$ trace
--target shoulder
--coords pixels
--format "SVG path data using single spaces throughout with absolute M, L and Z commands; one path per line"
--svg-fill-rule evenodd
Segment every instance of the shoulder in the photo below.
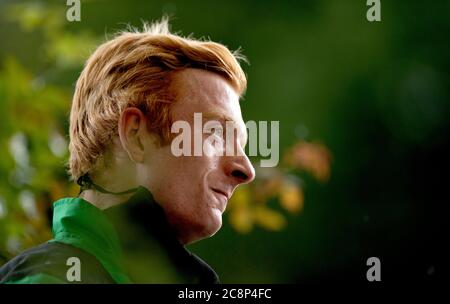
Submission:
M 0 268 L 0 283 L 115 283 L 107 272 L 96 258 L 83 250 L 70 245 L 52 241 L 27 250 L 23 252 L 8 262 Z M 79 261 L 81 282 L 71 282 L 67 280 L 67 275 L 72 265 L 73 258 Z

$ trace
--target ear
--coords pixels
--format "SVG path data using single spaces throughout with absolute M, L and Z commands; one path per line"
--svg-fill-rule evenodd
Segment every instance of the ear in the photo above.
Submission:
M 129 156 L 132 161 L 137 162 L 143 162 L 145 153 L 144 142 L 147 130 L 146 122 L 146 118 L 142 111 L 137 108 L 133 107 L 129 107 L 123 111 L 120 117 L 118 127 L 120 141 L 122 146 Z

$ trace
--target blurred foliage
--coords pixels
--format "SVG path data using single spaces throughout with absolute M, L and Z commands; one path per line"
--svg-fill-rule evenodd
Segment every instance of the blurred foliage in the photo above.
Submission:
M 258 168 L 256 174 L 256 178 L 253 183 L 244 185 L 237 189 L 230 201 L 228 206 L 230 223 L 238 232 L 245 233 L 250 232 L 255 224 L 269 230 L 278 231 L 284 228 L 287 223 L 286 219 L 281 212 L 269 207 L 269 203 L 273 200 L 277 201 L 283 209 L 292 214 L 297 214 L 302 211 L 304 204 L 303 182 L 300 176 L 302 172 L 306 172 L 312 175 L 320 182 L 326 182 L 330 176 L 331 154 L 327 147 L 323 144 L 300 141 L 291 148 L 288 149 L 283 158 L 283 162 L 278 166 L 273 168 Z
M 431 278 L 443 271 L 438 259 L 445 251 L 448 227 L 445 172 L 449 171 L 450 131 L 450 45 L 446 38 L 450 32 L 450 1 L 382 1 L 382 22 L 367 22 L 367 1 L 338 1 L 316 0 L 283 1 L 233 0 L 226 1 L 142 0 L 82 0 L 81 22 L 68 23 L 65 18 L 65 0 L 2 0 L 0 4 L 0 109 L 4 114 L 0 120 L 0 249 L 5 258 L 39 240 L 49 238 L 47 222 L 40 231 L 31 225 L 33 214 L 44 219 L 52 201 L 62 196 L 76 195 L 77 187 L 68 184 L 64 166 L 67 156 L 67 121 L 73 87 L 85 59 L 105 35 L 130 25 L 139 27 L 143 20 L 153 20 L 169 13 L 173 28 L 196 37 L 209 37 L 234 49 L 241 47 L 251 64 L 243 67 L 248 76 L 249 86 L 241 105 L 245 119 L 257 121 L 280 121 L 280 166 L 273 169 L 257 169 L 257 179 L 251 184 L 238 189 L 229 204 L 222 229 L 214 237 L 189 245 L 189 249 L 203 258 L 219 273 L 223 282 L 238 283 L 303 282 L 313 280 L 365 280 L 366 257 L 377 256 L 383 261 L 383 278 L 394 280 Z
M 71 69 L 81 70 L 83 63 L 100 39 L 87 30 L 72 32 L 67 30 L 68 22 L 60 16 L 65 16 L 65 6 L 48 4 L 37 2 L 12 3 L 1 13 L 10 21 L 18 24 L 23 31 L 41 35 L 40 49 L 42 65 L 38 73 L 34 74 L 12 56 L 2 59 L 0 73 L 0 113 L 7 113 L 0 122 L 0 150 L 3 151 L 0 161 L 0 255 L 5 261 L 24 249 L 45 241 L 51 238 L 50 217 L 51 204 L 59 198 L 77 195 L 78 187 L 74 184 L 69 182 L 65 170 L 65 162 L 68 157 L 68 113 L 70 109 L 71 88 L 57 83 L 57 75 Z M 249 233 L 256 224 L 268 230 L 279 231 L 287 225 L 287 219 L 279 207 L 292 214 L 297 214 L 302 211 L 304 202 L 304 192 L 300 172 L 307 172 L 323 183 L 329 178 L 331 156 L 325 145 L 300 141 L 286 153 L 282 166 L 275 168 L 258 170 L 255 182 L 238 189 L 230 201 L 227 214 L 232 228 L 241 233 Z
M 80 31 L 73 33 L 67 31 L 68 22 L 64 18 L 67 7 L 62 5 L 53 5 L 38 1 L 33 2 L 15 3 L 6 8 L 5 12 L 8 19 L 19 24 L 22 30 L 30 32 L 35 31 L 39 31 L 43 34 L 42 41 L 42 45 L 46 60 L 57 68 L 66 68 L 72 66 L 78 67 L 82 65 L 88 56 L 90 51 L 94 49 L 96 45 L 100 40 L 96 39 L 89 31 Z

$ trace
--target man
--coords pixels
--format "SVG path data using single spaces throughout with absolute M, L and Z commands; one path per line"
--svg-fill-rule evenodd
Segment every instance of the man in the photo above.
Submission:
M 145 27 L 143 32 L 123 32 L 115 38 L 101 45 L 89 58 L 77 82 L 70 115 L 69 174 L 81 187 L 78 198 L 64 198 L 54 203 L 53 228 L 54 239 L 20 254 L 0 269 L 0 283 L 125 283 L 136 282 L 159 283 L 218 283 L 218 276 L 206 263 L 185 249 L 186 245 L 213 235 L 220 229 L 226 204 L 236 187 L 254 180 L 254 169 L 243 150 L 247 139 L 246 129 L 241 114 L 239 99 L 246 87 L 246 77 L 238 62 L 241 57 L 221 44 L 180 37 L 169 32 L 167 19 Z M 176 135 L 172 130 L 173 122 L 184 121 L 193 126 L 196 113 L 221 124 L 213 129 L 220 129 L 232 121 L 234 128 L 233 135 L 225 140 L 219 136 L 213 141 L 206 140 L 211 134 L 201 134 L 203 152 L 214 152 L 178 156 L 174 155 L 172 141 Z M 234 153 L 218 153 L 229 148 L 230 139 Z M 199 131 L 194 129 L 189 138 L 199 137 Z

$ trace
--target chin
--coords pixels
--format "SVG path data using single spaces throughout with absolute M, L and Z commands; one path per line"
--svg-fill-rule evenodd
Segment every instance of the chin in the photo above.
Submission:
M 199 223 L 201 228 L 199 229 L 200 231 L 199 236 L 197 240 L 199 240 L 210 237 L 217 233 L 220 229 L 222 225 L 222 213 L 218 210 L 214 208 L 213 208 L 209 217 L 206 217 L 202 218 L 202 223 Z M 209 220 L 205 221 L 206 218 Z
M 203 210 L 207 212 L 202 212 L 191 218 L 182 220 L 183 225 L 179 227 L 178 231 L 181 232 L 179 235 L 183 244 L 187 245 L 212 236 L 217 233 L 220 229 L 222 225 L 222 213 L 219 209 L 215 208 L 211 208 L 208 210 Z

